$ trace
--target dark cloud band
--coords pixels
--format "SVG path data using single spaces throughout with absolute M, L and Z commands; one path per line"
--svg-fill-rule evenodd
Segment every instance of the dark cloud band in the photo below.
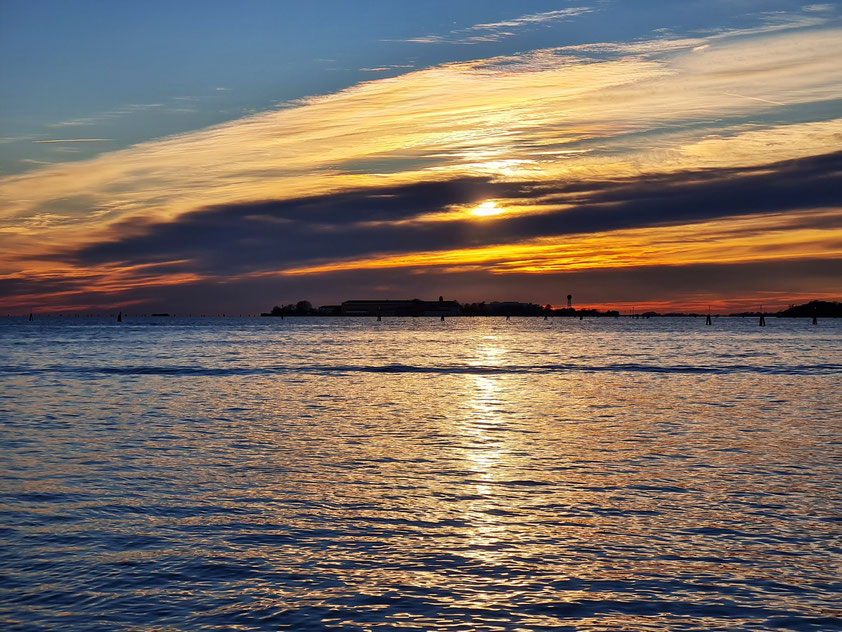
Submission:
M 307 262 L 393 253 L 456 249 L 510 243 L 535 238 L 645 227 L 697 223 L 722 217 L 789 212 L 842 205 L 842 152 L 744 169 L 722 169 L 655 175 L 624 180 L 566 183 L 529 182 L 501 183 L 478 177 L 345 192 L 291 200 L 268 201 L 213 207 L 190 213 L 172 222 L 124 226 L 129 235 L 57 255 L 60 259 L 80 265 L 111 263 L 148 263 L 189 259 L 181 268 L 198 274 L 231 275 L 296 266 Z M 519 205 L 567 205 L 561 210 L 482 221 L 467 219 L 447 221 L 408 221 L 423 214 L 474 203 L 490 198 Z M 839 223 L 825 217 L 820 221 L 838 228 Z

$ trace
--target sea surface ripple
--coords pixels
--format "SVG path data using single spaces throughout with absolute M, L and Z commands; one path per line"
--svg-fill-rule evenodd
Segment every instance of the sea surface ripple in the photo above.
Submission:
M 842 322 L 771 319 L 761 329 L 754 319 L 647 319 L 409 319 L 129 318 L 123 323 L 97 318 L 0 318 L 0 629 L 7 631 L 69 630 L 154 632 L 174 630 L 842 630 Z

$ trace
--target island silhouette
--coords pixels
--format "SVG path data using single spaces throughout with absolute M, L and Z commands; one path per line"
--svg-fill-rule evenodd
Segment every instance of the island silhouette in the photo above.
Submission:
M 274 306 L 271 311 L 260 313 L 264 317 L 307 316 L 335 316 L 402 317 L 485 316 L 606 317 L 621 317 L 619 310 L 576 309 L 571 304 L 572 297 L 568 295 L 568 307 L 556 308 L 549 304 L 542 305 L 530 302 L 500 301 L 463 303 L 453 300 L 445 300 L 441 295 L 437 301 L 416 299 L 358 299 L 345 301 L 337 305 L 324 305 L 316 308 L 309 301 L 303 300 L 293 303 Z M 842 318 L 842 302 L 814 300 L 802 305 L 791 305 L 787 309 L 775 312 L 767 312 L 763 310 L 738 312 L 726 314 L 733 317 L 764 316 L 786 318 Z M 692 312 L 676 312 L 660 313 L 653 310 L 630 314 L 634 318 L 669 317 L 704 317 L 708 314 Z

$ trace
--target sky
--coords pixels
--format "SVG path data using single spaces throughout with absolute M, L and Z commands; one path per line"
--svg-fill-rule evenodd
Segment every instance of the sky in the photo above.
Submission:
M 842 299 L 842 3 L 736 0 L 425 1 L 215 2 L 211 0 L 131 3 L 0 0 L 0 313 L 125 311 L 139 313 L 254 313 L 302 299 L 318 305 L 373 298 L 448 298 L 463 302 L 513 300 L 563 306 L 571 293 L 575 305 L 620 309 L 751 311 L 819 299 Z

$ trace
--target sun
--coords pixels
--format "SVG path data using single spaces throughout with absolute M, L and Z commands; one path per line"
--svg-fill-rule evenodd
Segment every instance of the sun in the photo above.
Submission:
M 472 215 L 484 217 L 499 215 L 505 212 L 505 210 L 498 207 L 494 201 L 487 201 L 480 204 L 471 211 Z

